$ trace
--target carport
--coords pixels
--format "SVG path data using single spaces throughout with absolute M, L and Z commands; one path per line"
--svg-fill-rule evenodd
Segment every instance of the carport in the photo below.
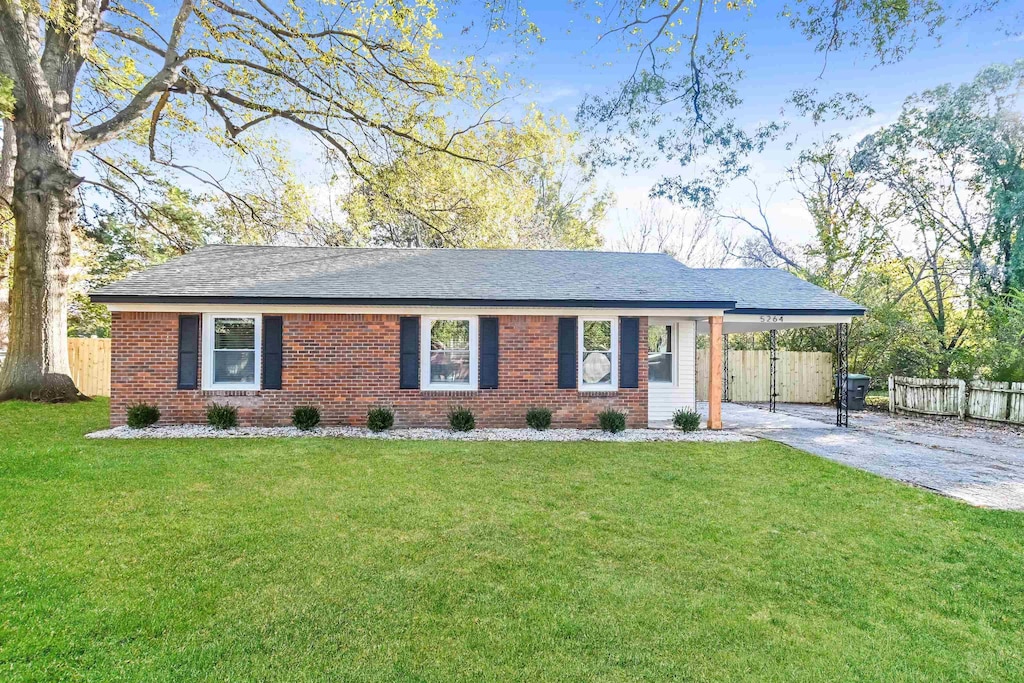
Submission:
M 728 368 L 728 338 L 731 333 L 769 332 L 770 367 L 771 383 L 770 387 L 769 410 L 775 412 L 778 393 L 776 389 L 777 335 L 779 330 L 815 327 L 832 328 L 835 375 L 835 422 L 837 426 L 848 427 L 848 343 L 849 327 L 853 318 L 864 314 L 864 309 L 846 299 L 778 270 L 770 269 L 712 269 L 707 272 L 713 286 L 736 301 L 736 306 L 723 312 L 721 316 L 713 315 L 696 320 L 696 335 L 707 334 L 709 339 L 709 355 L 707 428 L 722 429 L 722 397 L 727 394 Z

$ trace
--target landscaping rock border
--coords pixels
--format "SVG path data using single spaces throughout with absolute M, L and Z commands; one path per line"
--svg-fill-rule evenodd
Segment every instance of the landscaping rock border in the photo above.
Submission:
M 122 426 L 90 433 L 85 437 L 96 439 L 163 439 L 186 438 L 292 438 L 303 437 L 326 438 L 359 438 L 389 440 L 430 440 L 516 442 L 568 442 L 579 441 L 602 442 L 740 442 L 756 441 L 754 437 L 732 432 L 708 431 L 683 432 L 665 429 L 633 429 L 614 434 L 598 430 L 572 429 L 552 429 L 541 431 L 529 429 L 478 429 L 468 432 L 454 432 L 450 430 L 429 428 L 397 429 L 376 433 L 365 428 L 351 427 L 322 427 L 307 431 L 301 431 L 293 427 L 242 427 L 223 430 L 204 425 L 171 425 L 134 429 Z

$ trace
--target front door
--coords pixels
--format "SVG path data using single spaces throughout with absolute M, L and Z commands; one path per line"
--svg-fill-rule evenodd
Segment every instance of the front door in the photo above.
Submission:
M 661 425 L 671 420 L 675 411 L 684 408 L 695 409 L 695 321 L 682 319 L 649 318 L 647 363 L 648 371 L 648 422 L 652 425 Z

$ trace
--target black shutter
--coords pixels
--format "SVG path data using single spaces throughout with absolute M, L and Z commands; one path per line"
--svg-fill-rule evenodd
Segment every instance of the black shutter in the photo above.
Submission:
M 558 318 L 558 388 L 576 388 L 577 384 L 577 318 Z
M 199 341 L 200 319 L 199 315 L 179 315 L 178 348 L 177 389 L 198 389 L 199 349 Z
M 419 389 L 419 349 L 420 317 L 400 317 L 400 389 Z
M 498 387 L 498 355 L 499 351 L 498 336 L 499 332 L 498 317 L 484 317 L 479 320 L 480 349 L 479 362 L 479 387 L 483 389 L 492 389 Z
M 639 381 L 639 318 L 632 317 L 619 319 L 620 367 L 619 388 L 637 388 Z
M 264 316 L 262 325 L 263 333 L 262 359 L 263 365 L 262 388 L 272 390 L 282 389 L 283 334 L 283 318 L 279 316 Z

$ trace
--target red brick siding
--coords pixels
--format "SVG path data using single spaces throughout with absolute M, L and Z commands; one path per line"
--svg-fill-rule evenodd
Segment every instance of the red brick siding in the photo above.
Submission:
M 399 389 L 399 315 L 285 314 L 282 389 L 244 392 L 176 390 L 178 313 L 113 312 L 112 319 L 111 424 L 124 424 L 126 406 L 141 401 L 157 405 L 161 411 L 161 423 L 205 423 L 205 407 L 212 402 L 237 405 L 241 425 L 289 425 L 292 409 L 298 405 L 317 405 L 322 411 L 324 425 L 364 425 L 368 408 L 384 404 L 394 408 L 398 426 L 446 426 L 448 407 L 457 404 L 473 409 L 479 427 L 522 427 L 527 408 L 537 406 L 552 408 L 554 426 L 595 427 L 598 412 L 610 407 L 626 412 L 629 427 L 647 426 L 647 366 L 640 362 L 639 388 L 597 394 L 557 388 L 557 316 L 499 316 L 499 388 L 467 392 L 423 392 L 417 389 Z M 640 319 L 640 349 L 646 348 L 647 319 Z

